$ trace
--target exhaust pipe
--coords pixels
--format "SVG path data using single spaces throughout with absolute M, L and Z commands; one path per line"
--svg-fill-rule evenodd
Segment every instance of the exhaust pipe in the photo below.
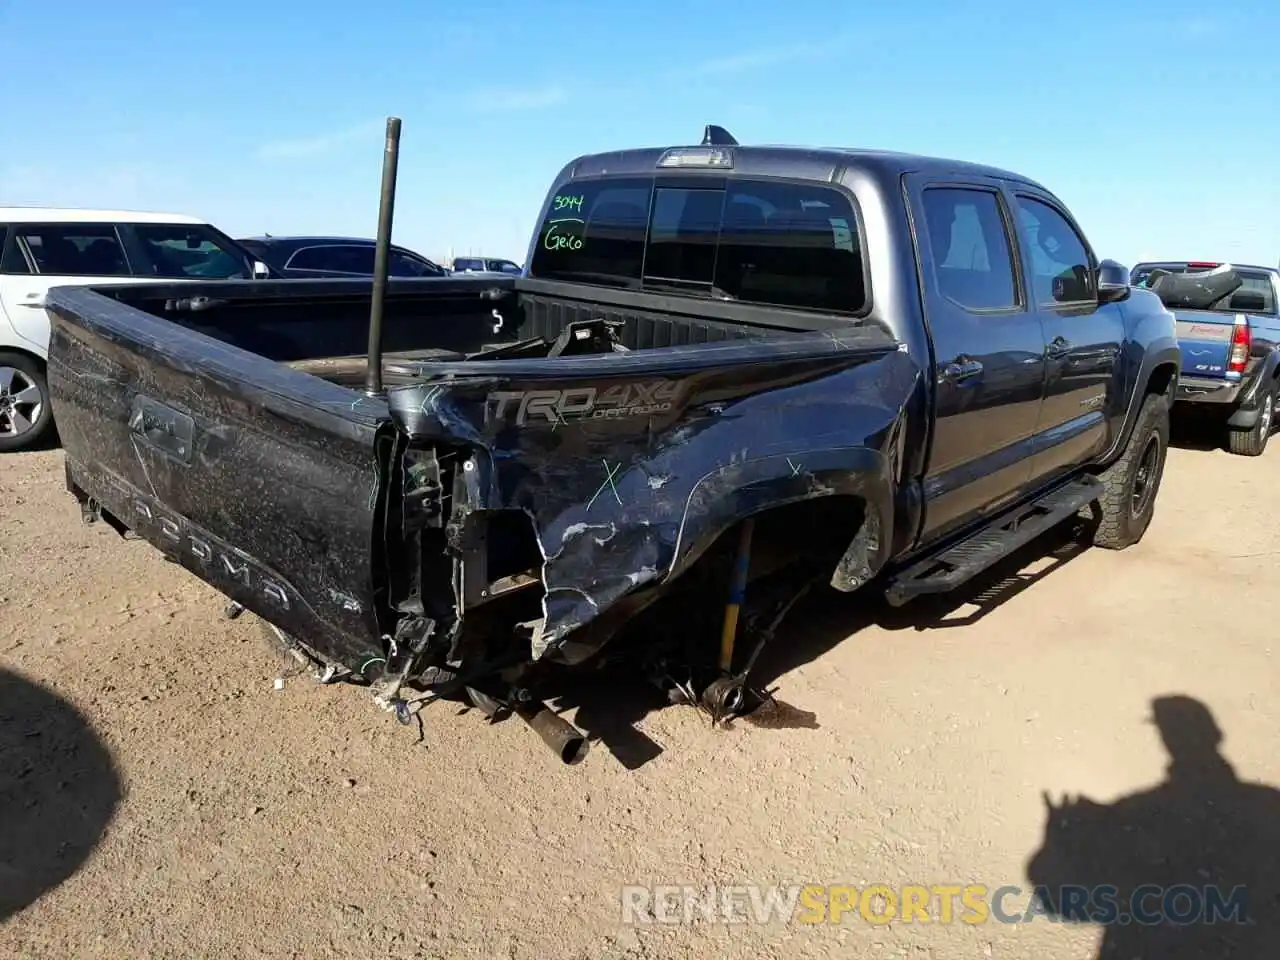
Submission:
M 586 756 L 589 746 L 586 736 L 580 731 L 553 711 L 544 703 L 521 703 L 514 710 L 521 718 L 560 758 L 564 764 L 573 765 L 580 763 Z
M 745 703 L 745 692 L 744 685 L 740 678 L 728 675 L 722 675 L 710 684 L 704 691 L 701 699 L 703 705 L 716 721 L 735 715 L 741 710 Z

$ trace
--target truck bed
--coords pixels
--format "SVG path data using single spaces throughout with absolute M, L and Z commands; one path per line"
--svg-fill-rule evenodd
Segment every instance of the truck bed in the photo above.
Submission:
M 700 304 L 685 299 L 623 296 L 611 304 L 608 291 L 593 287 L 585 297 L 572 286 L 517 279 L 466 279 L 391 282 L 385 308 L 384 369 L 393 381 L 406 375 L 399 365 L 406 360 L 464 360 L 532 339 L 554 342 L 572 324 L 601 318 L 614 327 L 620 345 L 630 351 L 710 343 L 832 327 L 805 315 L 777 312 L 765 323 L 751 325 L 699 315 Z M 249 286 L 242 283 L 207 284 L 195 295 L 189 285 L 100 287 L 97 292 L 116 301 L 253 354 L 341 383 L 362 382 L 367 356 L 368 282 L 328 279 Z M 637 298 L 660 304 L 658 309 L 634 306 Z
M 451 279 L 391 282 L 385 307 L 385 397 L 362 391 L 370 282 L 341 280 L 56 289 L 49 296 L 52 324 L 50 379 L 67 457 L 68 483 L 87 513 L 137 533 L 231 598 L 350 669 L 388 655 L 387 639 L 416 621 L 451 626 L 518 583 L 543 587 L 499 628 L 509 636 L 517 617 L 540 619 L 533 651 L 580 659 L 593 645 L 565 646 L 562 642 L 618 600 L 686 568 L 755 506 L 855 494 L 892 529 L 891 469 L 903 411 L 919 381 L 915 362 L 879 324 L 673 298 L 523 280 Z M 825 524 L 843 551 L 855 528 Z

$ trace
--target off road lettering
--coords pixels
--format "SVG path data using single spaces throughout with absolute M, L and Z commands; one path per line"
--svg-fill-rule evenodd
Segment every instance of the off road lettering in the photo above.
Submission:
M 492 420 L 513 419 L 516 426 L 531 424 L 553 425 L 585 420 L 613 419 L 652 415 L 670 410 L 679 396 L 679 383 L 666 380 L 651 381 L 616 385 L 600 390 L 593 387 L 521 391 L 502 391 L 489 395 Z

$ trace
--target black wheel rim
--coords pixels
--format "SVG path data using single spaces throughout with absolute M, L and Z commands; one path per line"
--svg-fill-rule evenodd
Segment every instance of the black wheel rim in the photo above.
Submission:
M 1131 512 L 1133 517 L 1140 517 L 1147 509 L 1153 496 L 1158 480 L 1157 474 L 1161 448 L 1159 436 L 1154 434 L 1148 440 L 1138 464 L 1133 483 L 1131 501 Z

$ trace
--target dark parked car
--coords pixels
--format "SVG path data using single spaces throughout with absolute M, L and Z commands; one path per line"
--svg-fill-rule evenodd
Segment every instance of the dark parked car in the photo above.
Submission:
M 496 258 L 470 257 L 456 257 L 453 262 L 452 268 L 455 273 L 486 272 L 506 273 L 516 275 L 522 274 L 522 267 L 511 260 Z
M 371 239 L 332 237 L 285 237 L 265 236 L 240 239 L 240 243 L 284 277 L 372 276 L 374 271 L 375 241 Z M 450 271 L 415 252 L 393 244 L 390 251 L 389 275 L 393 277 L 432 277 L 447 276 Z
M 1052 527 L 1087 511 L 1092 544 L 1119 550 L 1141 541 L 1155 513 L 1181 360 L 1173 316 L 1152 291 L 1131 288 L 1126 267 L 1097 257 L 1067 208 L 1048 188 L 1015 173 L 958 161 L 872 151 L 740 146 L 721 133 L 713 145 L 616 151 L 569 162 L 549 187 L 521 276 L 458 275 L 428 284 L 391 280 L 381 317 L 384 379 L 363 380 L 372 282 L 296 281 L 53 290 L 49 385 L 65 428 L 66 482 L 88 518 L 131 530 L 271 625 L 329 672 L 372 685 L 378 702 L 406 722 L 435 695 L 466 695 L 485 713 L 510 710 L 530 722 L 568 763 L 580 759 L 584 737 L 543 705 L 564 672 L 616 662 L 723 717 L 744 707 L 756 654 L 796 595 L 809 588 L 886 590 L 890 603 L 951 590 Z

